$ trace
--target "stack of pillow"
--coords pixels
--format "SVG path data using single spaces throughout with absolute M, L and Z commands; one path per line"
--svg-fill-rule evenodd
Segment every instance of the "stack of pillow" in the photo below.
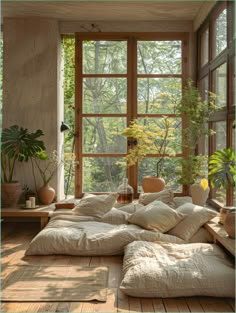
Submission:
M 140 197 L 138 203 L 132 203 L 118 208 L 114 208 L 115 203 L 117 198 L 117 194 L 101 195 L 93 195 L 89 194 L 84 197 L 76 204 L 74 209 L 72 210 L 73 214 L 81 216 L 91 216 L 101 222 L 113 224 L 134 224 L 148 230 L 169 234 L 180 238 L 186 242 L 212 242 L 212 237 L 202 226 L 218 214 L 214 211 L 205 207 L 198 206 L 191 203 L 191 197 L 182 197 L 174 198 L 173 192 L 170 190 L 165 190 L 160 192 L 143 194 Z

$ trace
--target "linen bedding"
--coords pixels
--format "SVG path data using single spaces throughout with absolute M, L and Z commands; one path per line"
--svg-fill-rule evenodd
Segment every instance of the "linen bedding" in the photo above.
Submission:
M 174 236 L 144 229 L 136 225 L 130 224 L 124 224 L 116 225 L 95 221 L 81 222 L 81 217 L 70 215 L 59 215 L 52 218 L 44 229 L 40 231 L 32 241 L 25 253 L 27 255 L 41 255 L 60 254 L 84 256 L 122 255 L 124 251 L 124 247 L 129 243 L 136 241 L 143 240 L 141 241 L 155 242 L 159 241 L 173 243 L 185 243 L 182 239 Z

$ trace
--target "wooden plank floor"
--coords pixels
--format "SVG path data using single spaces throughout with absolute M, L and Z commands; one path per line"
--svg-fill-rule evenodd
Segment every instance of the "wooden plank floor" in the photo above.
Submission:
M 1 308 L 1 312 L 235 312 L 235 306 L 234 299 L 224 298 L 200 297 L 190 297 L 162 299 L 158 298 L 139 298 L 129 297 L 123 294 L 119 289 L 119 285 L 121 280 L 122 256 L 106 257 L 87 257 L 65 256 L 38 256 L 24 257 L 24 252 L 30 241 L 39 230 L 39 223 L 16 223 L 4 222 L 1 224 L 2 232 L 2 271 L 7 270 L 8 266 L 17 264 L 32 265 L 37 264 L 52 265 L 83 265 L 87 266 L 104 265 L 109 266 L 108 298 L 106 303 L 94 301 L 88 302 L 49 302 L 45 303 L 41 302 L 13 303 L 2 303 Z

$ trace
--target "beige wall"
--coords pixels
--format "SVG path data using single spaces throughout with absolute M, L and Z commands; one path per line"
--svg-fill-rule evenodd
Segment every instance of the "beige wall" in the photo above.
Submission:
M 59 105 L 59 96 L 61 84 L 59 80 L 60 69 L 59 46 L 59 32 L 58 22 L 52 19 L 32 18 L 20 19 L 22 18 L 6 18 L 4 21 L 4 29 L 3 38 L 4 42 L 3 57 L 3 128 L 15 124 L 27 128 L 31 131 L 38 129 L 42 129 L 45 135 L 43 138 L 48 151 L 58 150 L 62 136 L 59 131 L 59 125 L 62 118 L 62 109 L 63 105 Z M 31 169 L 28 164 L 21 164 L 18 168 L 17 177 L 20 181 L 22 186 L 26 183 L 33 187 L 33 182 Z M 56 176 L 52 182 L 53 187 L 57 187 L 57 177 Z M 42 183 L 39 179 L 38 184 Z

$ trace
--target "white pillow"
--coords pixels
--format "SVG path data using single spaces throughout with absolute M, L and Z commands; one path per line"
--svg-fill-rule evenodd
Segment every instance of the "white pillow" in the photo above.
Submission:
M 173 201 L 175 205 L 176 208 L 186 203 L 192 203 L 192 197 L 188 196 L 184 196 L 182 197 L 174 197 Z
M 183 205 L 176 209 L 176 212 L 188 215 L 181 221 L 181 222 L 168 232 L 170 234 L 178 237 L 188 242 L 190 239 L 200 228 L 202 226 L 217 215 L 217 212 L 209 209 L 205 207 L 203 207 L 189 203 L 187 203 Z
M 80 201 L 72 211 L 74 214 L 79 215 L 84 215 L 97 217 L 101 217 L 109 211 L 113 206 L 116 200 L 117 196 L 117 194 L 111 194 L 107 195 L 99 195 L 88 197 L 82 198 Z
M 126 295 L 137 297 L 163 298 L 172 297 L 201 296 L 224 297 L 235 297 L 235 289 L 234 282 L 235 278 L 234 265 L 228 258 L 222 249 L 218 245 L 204 243 L 186 244 L 177 244 L 160 242 L 156 243 L 144 241 L 135 241 L 125 246 L 125 253 L 123 261 L 123 271 L 124 275 L 120 288 Z
M 166 232 L 172 228 L 183 219 L 184 215 L 178 213 L 167 205 L 160 201 L 156 200 L 133 214 L 129 217 L 128 222 L 140 226 L 145 229 L 163 232 Z
M 145 206 L 144 205 L 136 203 L 133 203 L 117 208 L 120 212 L 121 211 L 129 213 L 134 213 L 140 209 L 141 209 Z
M 107 223 L 117 225 L 124 224 L 128 224 L 128 218 L 129 218 L 131 214 L 128 213 L 117 209 L 115 208 L 113 208 L 105 214 L 99 221 L 105 223 Z
M 190 238 L 189 243 L 212 243 L 214 242 L 213 237 L 204 227 L 200 227 L 200 229 Z
M 139 203 L 144 204 L 142 205 L 147 205 L 152 202 L 156 200 L 159 200 L 169 205 L 173 203 L 173 195 L 174 195 L 172 190 L 163 190 L 163 191 L 152 193 L 144 193 L 140 195 L 139 199 Z

